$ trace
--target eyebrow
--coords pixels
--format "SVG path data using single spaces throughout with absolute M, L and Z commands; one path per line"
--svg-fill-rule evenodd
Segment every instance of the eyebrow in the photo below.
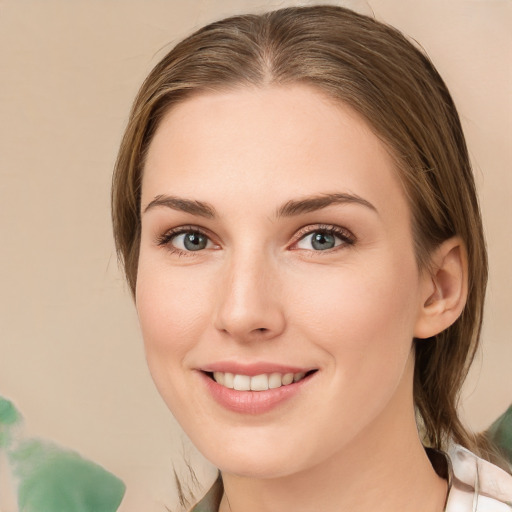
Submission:
M 205 202 L 172 196 L 164 195 L 157 195 L 145 208 L 143 212 L 144 214 L 149 210 L 159 206 L 167 207 L 178 211 L 182 211 L 190 214 L 208 218 L 214 218 L 216 215 L 216 211 L 214 207 Z
M 288 201 L 276 210 L 276 218 L 294 216 L 319 210 L 332 205 L 341 204 L 356 204 L 361 205 L 379 214 L 376 207 L 368 201 L 355 194 L 343 193 L 329 193 Z M 205 202 L 172 196 L 164 195 L 158 195 L 144 208 L 143 213 L 156 207 L 162 206 L 187 213 L 207 218 L 215 218 L 218 214 L 213 206 Z
M 276 217 L 288 217 L 316 211 L 332 205 L 341 204 L 357 204 L 365 207 L 373 211 L 378 214 L 377 208 L 367 200 L 355 194 L 343 193 L 332 193 L 328 194 L 323 194 L 315 196 L 307 197 L 297 200 L 291 200 L 287 202 L 277 210 Z

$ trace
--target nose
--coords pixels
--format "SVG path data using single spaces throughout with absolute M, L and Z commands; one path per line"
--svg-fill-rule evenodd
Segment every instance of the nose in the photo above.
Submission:
M 233 256 L 226 264 L 224 271 L 219 275 L 221 282 L 217 295 L 214 325 L 220 331 L 241 342 L 272 339 L 280 335 L 285 329 L 284 305 L 281 299 L 281 285 L 278 268 L 262 254 L 241 255 L 237 257 Z

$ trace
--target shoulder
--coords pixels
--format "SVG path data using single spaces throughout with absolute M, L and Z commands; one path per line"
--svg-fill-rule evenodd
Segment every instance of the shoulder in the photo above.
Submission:
M 478 457 L 468 450 L 454 443 L 449 449 L 447 454 L 450 466 L 450 489 L 447 503 L 446 512 L 512 512 L 512 476 L 496 466 Z

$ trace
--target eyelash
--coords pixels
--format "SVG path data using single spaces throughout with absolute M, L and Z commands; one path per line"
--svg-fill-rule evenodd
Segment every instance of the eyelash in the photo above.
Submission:
M 308 225 L 297 232 L 294 236 L 294 240 L 292 244 L 292 250 L 302 250 L 298 248 L 293 249 L 293 246 L 298 244 L 301 240 L 314 233 L 321 233 L 325 235 L 333 236 L 341 240 L 342 243 L 332 248 L 320 251 L 309 250 L 313 254 L 324 253 L 330 253 L 336 250 L 342 249 L 347 246 L 351 246 L 355 244 L 357 239 L 348 229 L 333 225 Z M 202 229 L 197 226 L 189 225 L 191 226 L 182 226 L 172 229 L 157 237 L 156 243 L 159 246 L 165 247 L 173 254 L 186 257 L 193 256 L 195 251 L 184 251 L 173 246 L 171 243 L 173 239 L 182 234 L 194 234 L 204 236 L 211 242 L 211 237 Z

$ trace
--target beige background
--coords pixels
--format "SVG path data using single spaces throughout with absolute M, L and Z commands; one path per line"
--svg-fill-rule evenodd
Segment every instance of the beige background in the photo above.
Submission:
M 200 458 L 189 446 L 153 388 L 145 363 L 134 309 L 116 264 L 109 221 L 109 185 L 112 165 L 131 102 L 143 77 L 164 53 L 164 47 L 205 22 L 231 13 L 282 5 L 288 2 L 217 0 L 140 0 L 134 1 L 0 0 L 0 335 L 0 393 L 14 400 L 27 418 L 27 433 L 56 440 L 101 463 L 129 484 L 122 511 L 163 511 L 175 502 L 171 465 L 182 468 L 182 448 L 194 465 Z M 512 63 L 512 0 L 369 0 L 377 18 L 397 26 L 423 45 L 451 88 L 462 117 L 475 167 L 485 220 L 491 263 L 491 276 L 484 334 L 484 349 L 464 393 L 463 411 L 473 429 L 483 429 L 512 402 L 512 310 L 512 171 Z M 198 471 L 203 482 L 212 477 L 212 468 Z

